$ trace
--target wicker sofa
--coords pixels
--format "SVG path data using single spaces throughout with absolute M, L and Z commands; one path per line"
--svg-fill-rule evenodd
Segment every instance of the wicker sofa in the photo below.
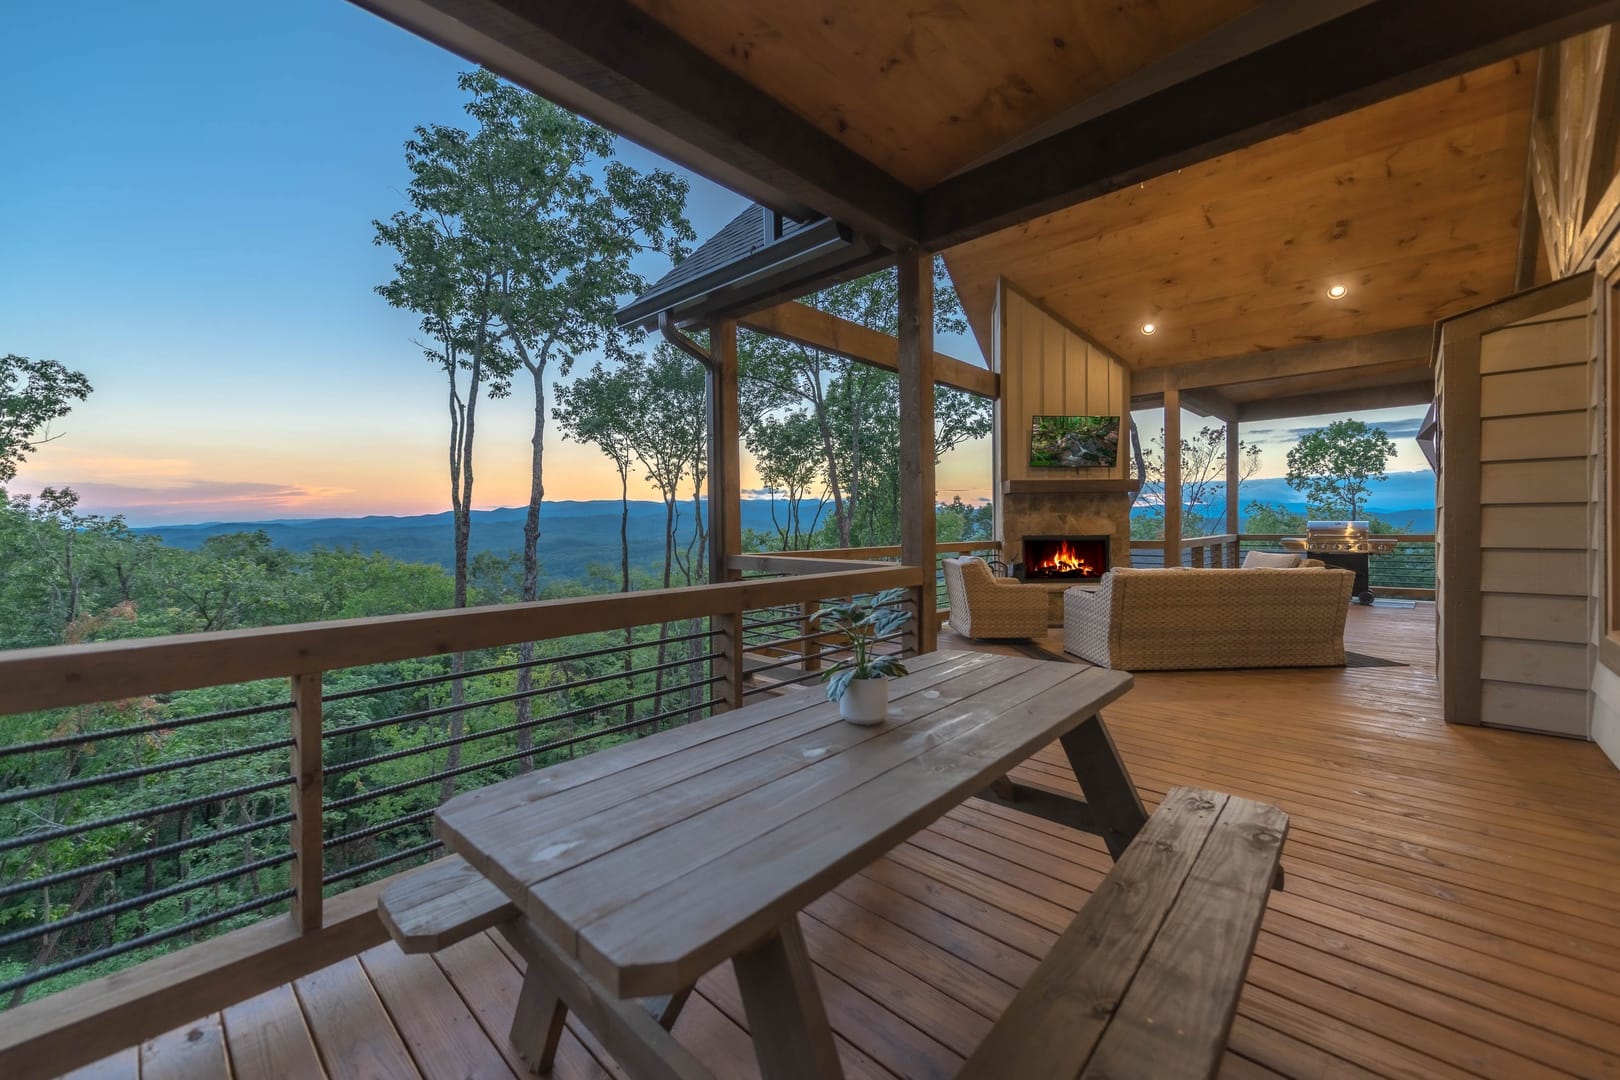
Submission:
M 1129 671 L 1345 665 L 1344 631 L 1355 574 L 1345 570 L 1312 567 L 1293 569 L 1114 569 L 1104 576 L 1097 591 L 1069 590 L 1065 595 L 1064 643 L 1066 651 L 1099 666 Z
M 955 632 L 965 637 L 980 639 L 1016 639 L 1045 638 L 1048 626 L 1048 595 L 1045 589 L 994 576 L 982 559 L 975 558 L 941 560 L 949 605 L 948 626 Z

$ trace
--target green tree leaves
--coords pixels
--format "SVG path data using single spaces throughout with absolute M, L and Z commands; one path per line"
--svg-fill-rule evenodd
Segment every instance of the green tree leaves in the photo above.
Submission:
M 1354 419 L 1343 419 L 1305 435 L 1287 454 L 1288 469 L 1286 477 L 1289 486 L 1305 495 L 1309 512 L 1319 517 L 1355 519 L 1360 515 L 1373 484 L 1385 480 L 1387 464 L 1397 453 L 1396 447 L 1383 430 Z
M 0 357 L 0 485 L 14 479 L 21 463 L 41 444 L 51 440 L 50 423 L 69 414 L 74 401 L 84 401 L 93 389 L 84 375 L 52 360 L 37 360 L 13 354 Z

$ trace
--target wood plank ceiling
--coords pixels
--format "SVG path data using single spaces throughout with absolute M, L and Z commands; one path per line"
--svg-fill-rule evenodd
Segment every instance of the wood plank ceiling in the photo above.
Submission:
M 921 4 L 826 0 L 811 5 L 796 0 L 632 0 L 637 7 L 840 142 L 920 192 L 1089 97 L 1255 7 L 1258 0 L 1133 0 L 1129 4 L 1111 0 L 928 0 Z
M 1526 150 L 1535 77 L 1534 56 L 1522 56 L 1260 143 L 956 247 L 945 257 L 981 344 L 987 343 L 996 278 L 1001 274 L 1137 368 L 1173 365 L 1426 324 L 1512 291 L 1526 172 Z M 1349 288 L 1344 299 L 1330 301 L 1325 290 L 1337 282 Z M 1158 328 L 1150 338 L 1139 331 L 1149 321 Z

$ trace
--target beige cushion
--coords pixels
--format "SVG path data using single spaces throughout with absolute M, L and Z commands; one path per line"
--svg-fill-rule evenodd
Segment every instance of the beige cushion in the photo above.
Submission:
M 1251 551 L 1246 554 L 1243 564 L 1243 569 L 1266 568 L 1290 569 L 1299 567 L 1302 557 L 1297 553 L 1278 553 Z

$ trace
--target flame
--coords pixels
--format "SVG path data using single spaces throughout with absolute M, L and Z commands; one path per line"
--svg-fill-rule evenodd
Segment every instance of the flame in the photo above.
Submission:
M 1033 568 L 1039 572 L 1070 574 L 1094 575 L 1097 570 L 1085 559 L 1066 540 L 1051 548 Z

